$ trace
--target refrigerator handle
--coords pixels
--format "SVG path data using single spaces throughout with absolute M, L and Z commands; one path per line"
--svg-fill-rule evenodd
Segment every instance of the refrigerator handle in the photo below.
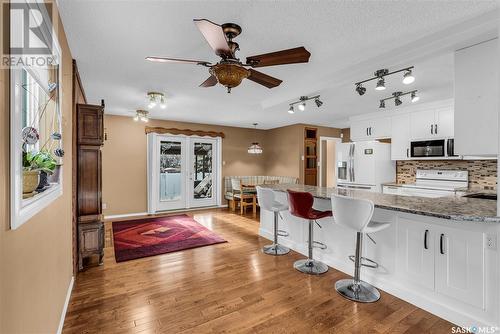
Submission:
M 351 164 L 352 168 L 352 182 L 355 182 L 355 172 L 354 174 L 355 166 L 355 144 L 353 144 L 352 149 L 352 166 Z
M 352 173 L 352 165 L 353 161 L 352 160 L 353 144 L 351 142 L 349 149 L 349 181 L 353 182 Z

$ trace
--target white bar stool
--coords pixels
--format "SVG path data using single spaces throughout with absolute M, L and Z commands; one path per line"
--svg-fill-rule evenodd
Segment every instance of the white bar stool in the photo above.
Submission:
M 265 254 L 277 256 L 282 255 L 289 253 L 290 249 L 282 245 L 278 244 L 278 236 L 288 236 L 288 232 L 278 229 L 278 217 L 281 211 L 288 211 L 288 205 L 275 200 L 275 196 L 274 191 L 268 188 L 257 186 L 257 194 L 259 205 L 264 210 L 272 211 L 274 215 L 273 232 L 274 230 L 274 240 L 273 244 L 264 246 L 263 251 Z
M 336 282 L 335 287 L 336 291 L 344 297 L 353 301 L 366 303 L 378 301 L 381 295 L 376 288 L 368 283 L 360 280 L 360 272 L 361 266 L 373 268 L 377 268 L 378 264 L 372 260 L 362 257 L 362 243 L 364 234 L 373 233 L 377 232 L 389 227 L 390 223 L 380 223 L 371 221 L 374 210 L 374 205 L 372 201 L 361 199 L 356 199 L 348 197 L 336 195 L 332 195 L 331 199 L 333 216 L 336 223 L 357 232 L 355 257 L 349 257 L 355 264 L 354 278 L 350 279 L 343 279 Z

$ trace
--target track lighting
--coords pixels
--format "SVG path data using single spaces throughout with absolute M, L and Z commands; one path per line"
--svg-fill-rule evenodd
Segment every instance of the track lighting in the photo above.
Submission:
M 360 84 L 357 84 L 355 89 L 357 93 L 361 96 L 365 94 L 366 90 L 367 89 Z
M 375 88 L 375 90 L 384 90 L 386 89 L 385 85 L 385 81 L 383 77 L 379 78 L 379 79 Z
M 322 106 L 324 104 L 323 103 L 320 99 L 320 95 L 315 95 L 317 96 L 309 96 L 311 97 L 305 96 L 301 96 L 298 101 L 293 102 L 289 104 L 290 108 L 289 107 L 288 113 L 292 114 L 295 112 L 294 107 L 296 104 L 299 111 L 304 111 L 306 108 L 306 101 L 313 100 L 318 108 Z M 362 89 L 366 90 L 366 87 Z
M 411 102 L 414 103 L 418 101 L 419 100 L 419 96 L 417 96 L 416 91 L 415 91 L 411 93 Z
M 407 95 L 411 95 L 411 102 L 415 102 L 419 100 L 419 98 L 417 95 L 417 90 L 413 90 L 413 91 L 406 92 L 404 93 L 399 91 L 395 92 L 392 93 L 392 96 L 385 98 L 380 100 L 379 108 L 385 108 L 385 101 L 392 99 L 394 99 L 395 106 L 399 106 L 403 103 L 401 99 L 401 97 Z
M 406 84 L 410 84 L 414 82 L 415 80 L 414 75 L 413 77 L 411 69 L 406 71 L 403 77 L 403 83 Z
M 380 69 L 374 72 L 374 76 L 368 79 L 363 80 L 355 83 L 355 90 L 360 96 L 365 94 L 366 88 L 361 84 L 374 80 L 378 80 L 376 85 L 375 90 L 381 91 L 386 89 L 385 84 L 385 77 L 400 72 L 405 71 L 403 78 L 403 84 L 410 84 L 414 82 L 416 78 L 412 74 L 412 70 L 415 66 L 411 66 L 402 69 L 390 72 L 388 69 Z

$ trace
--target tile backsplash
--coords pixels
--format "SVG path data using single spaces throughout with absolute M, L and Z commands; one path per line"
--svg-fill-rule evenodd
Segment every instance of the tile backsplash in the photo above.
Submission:
M 416 169 L 431 169 L 454 170 L 469 170 L 469 188 L 496 190 L 497 184 L 497 160 L 419 160 L 417 161 L 397 161 L 396 169 L 397 171 L 397 183 L 405 184 L 415 182 Z

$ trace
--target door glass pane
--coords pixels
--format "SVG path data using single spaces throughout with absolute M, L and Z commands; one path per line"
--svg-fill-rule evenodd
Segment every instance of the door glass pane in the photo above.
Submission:
M 160 201 L 168 201 L 181 199 L 181 142 L 169 141 L 161 141 L 160 146 Z
M 212 198 L 212 167 L 213 145 L 209 143 L 194 143 L 194 173 L 193 177 L 194 197 L 195 199 L 208 198 Z

